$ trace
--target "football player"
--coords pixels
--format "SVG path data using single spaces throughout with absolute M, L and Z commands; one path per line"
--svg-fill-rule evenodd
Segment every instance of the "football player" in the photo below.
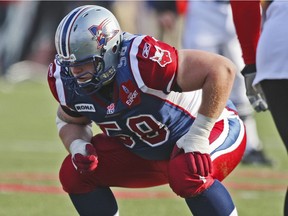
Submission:
M 228 99 L 235 75 L 235 66 L 225 57 L 207 52 L 194 50 L 177 50 L 171 46 L 147 35 L 138 35 L 122 32 L 117 20 L 111 12 L 101 6 L 85 5 L 72 10 L 59 24 L 55 37 L 57 53 L 55 61 L 49 65 L 48 80 L 50 88 L 59 105 L 56 121 L 60 138 L 70 154 L 64 159 L 60 172 L 60 180 L 64 189 L 69 195 L 78 213 L 85 216 L 100 215 L 119 215 L 117 203 L 110 187 L 140 188 L 168 184 L 175 193 L 184 198 L 193 215 L 208 216 L 206 215 L 220 216 L 237 215 L 237 210 L 228 191 L 221 182 L 240 163 L 246 144 L 245 128 L 234 106 Z M 94 135 L 91 129 L 92 122 L 97 124 L 103 133 Z
M 283 27 L 286 23 L 288 19 L 288 3 L 283 1 L 275 0 L 273 1 L 262 1 L 262 16 L 261 13 L 260 1 L 231 1 L 234 21 L 239 40 L 242 48 L 244 61 L 246 65 L 242 71 L 246 84 L 246 92 L 249 99 L 255 110 L 259 112 L 267 110 L 269 108 L 278 131 L 288 152 L 288 135 L 287 131 L 288 125 L 288 116 L 287 109 L 288 97 L 287 93 L 288 89 L 288 37 L 287 39 L 288 29 Z M 288 215 L 288 191 L 286 191 L 286 198 L 284 206 L 284 216 Z

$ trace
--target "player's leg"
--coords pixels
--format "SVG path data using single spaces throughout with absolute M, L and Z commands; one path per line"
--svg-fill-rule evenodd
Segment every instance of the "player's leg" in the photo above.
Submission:
M 92 216 L 96 215 L 111 216 L 117 216 L 119 215 L 117 202 L 110 188 L 108 187 L 99 187 L 94 190 L 90 192 L 82 194 L 74 194 L 70 193 L 69 195 L 71 200 L 73 204 L 80 216 Z
M 200 194 L 194 197 L 186 198 L 185 199 L 185 200 L 193 215 L 198 216 L 205 216 L 209 215 L 218 216 L 238 216 L 237 211 L 235 206 L 229 193 L 222 183 L 217 180 L 215 180 L 213 184 L 206 190 L 204 191 Z
M 263 30 L 257 46 L 256 65 L 257 71 L 255 81 L 261 81 L 260 84 L 264 92 L 269 108 L 278 131 L 282 139 L 288 153 L 288 136 L 287 129 L 288 123 L 287 119 L 288 117 L 287 108 L 288 100 L 287 96 L 288 82 L 287 78 L 288 70 L 287 52 L 288 48 L 288 43 L 287 39 L 288 29 L 282 27 L 288 21 L 288 5 L 280 1 L 273 1 L 269 6 L 266 12 L 266 18 L 263 24 Z M 286 188 L 286 196 L 284 206 L 284 216 L 288 215 L 288 192 Z
M 254 116 L 254 111 L 246 95 L 246 89 L 245 85 L 244 78 L 240 72 L 244 68 L 244 64 L 241 52 L 241 48 L 238 40 L 235 33 L 235 36 L 231 36 L 230 40 L 227 41 L 227 43 L 223 44 L 223 55 L 231 60 L 235 64 L 237 68 L 237 72 L 235 78 L 232 90 L 230 95 L 230 99 L 236 107 L 239 115 L 245 125 L 247 134 L 247 142 L 245 151 L 244 156 L 242 159 L 242 164 L 252 164 L 272 166 L 272 161 L 266 156 L 261 139 L 260 140 L 257 128 L 257 123 Z
M 264 93 L 272 116 L 275 124 L 282 140 L 286 148 L 286 152 L 288 153 L 288 132 L 287 134 L 288 123 L 287 118 L 288 120 L 288 114 L 287 110 L 288 104 L 288 97 L 286 92 L 288 92 L 288 81 L 287 79 L 284 79 L 280 80 L 265 80 L 260 82 L 262 88 Z M 284 215 L 288 215 L 288 190 L 286 190 L 286 196 L 284 204 Z
M 288 123 L 287 118 L 288 120 L 288 114 L 287 110 L 288 102 L 288 96 L 286 92 L 288 91 L 288 80 L 286 79 L 282 79 L 280 80 L 265 80 L 260 83 L 263 90 L 272 116 L 278 131 L 285 146 L 286 148 L 287 153 L 288 151 L 288 132 L 287 134 Z
M 224 179 L 240 162 L 244 152 L 246 144 L 246 135 L 243 122 L 238 117 L 234 116 L 234 118 L 224 120 L 217 123 L 213 129 L 210 136 L 211 157 L 213 165 L 213 171 L 211 175 L 205 178 L 196 174 L 192 175 L 188 172 L 186 172 L 187 168 L 185 168 L 186 164 L 181 161 L 181 155 L 171 159 L 169 170 L 169 182 L 174 192 L 184 198 L 193 215 L 207 215 L 220 216 L 237 215 L 236 208 L 228 191 L 220 181 Z M 175 172 L 175 169 L 180 171 Z
M 154 186 L 164 184 L 168 182 L 167 177 L 167 161 L 151 161 L 145 160 L 133 154 L 125 147 L 116 140 L 103 135 L 98 135 L 93 138 L 91 142 L 95 146 L 99 161 L 97 169 L 94 172 L 81 174 L 77 172 L 72 164 L 70 155 L 65 158 L 60 171 L 60 180 L 64 190 L 68 193 L 75 207 L 80 215 L 90 216 L 94 215 L 115 216 L 118 210 L 116 201 L 113 194 L 110 189 L 110 186 L 115 186 L 133 188 L 137 188 Z

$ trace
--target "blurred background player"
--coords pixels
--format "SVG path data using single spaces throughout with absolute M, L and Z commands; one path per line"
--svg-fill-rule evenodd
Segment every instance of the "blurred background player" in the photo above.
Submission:
M 135 20 L 136 32 L 153 36 L 170 44 L 177 48 L 181 48 L 181 40 L 180 40 L 182 32 L 182 16 L 179 16 L 180 10 L 175 1 L 142 1 L 137 3 L 136 8 L 137 6 L 138 15 Z M 145 17 L 145 19 L 142 18 Z
M 38 1 L 0 1 L 0 78 L 3 78 L 11 82 L 18 82 L 26 79 L 43 80 L 47 69 L 47 65 L 54 59 L 55 47 L 53 42 L 56 29 L 64 14 L 73 8 L 85 4 L 94 4 L 96 1 L 42 1 L 36 0 Z M 105 7 L 111 9 L 115 1 L 97 1 L 97 4 Z
M 232 1 L 231 5 L 233 10 L 233 17 L 237 32 L 238 37 L 243 51 L 243 58 L 246 64 L 242 72 L 248 85 L 246 85 L 248 95 L 254 104 L 255 110 L 264 111 L 268 108 L 262 105 L 267 101 L 268 106 L 278 131 L 288 153 L 288 135 L 287 131 L 288 125 L 288 114 L 287 110 L 288 102 L 288 40 L 288 29 L 283 26 L 287 26 L 288 14 L 288 2 L 275 0 L 274 1 L 262 2 L 262 29 L 261 26 L 261 16 L 260 1 L 243 1 L 245 2 Z M 288 191 L 287 189 L 284 207 L 284 216 L 288 216 Z M 258 101 L 258 103 L 253 102 Z
M 247 144 L 245 153 L 241 163 L 246 164 L 251 164 L 268 166 L 272 166 L 272 161 L 265 154 L 262 143 L 258 135 L 257 127 L 254 115 L 254 111 L 245 93 L 245 85 L 243 77 L 240 72 L 244 65 L 242 57 L 241 48 L 236 34 L 232 17 L 231 8 L 229 1 L 213 1 L 183 1 L 147 1 L 142 3 L 142 8 L 138 11 L 144 16 L 149 19 L 139 19 L 138 31 L 142 32 L 146 31 L 151 35 L 155 36 L 177 47 L 189 49 L 199 49 L 219 54 L 231 59 L 238 68 L 233 88 L 231 93 L 230 98 L 237 107 L 239 114 L 247 129 Z
M 245 83 L 242 75 L 240 72 L 244 65 L 241 49 L 235 30 L 230 3 L 230 1 L 218 1 L 188 1 L 182 37 L 183 37 L 183 42 L 182 44 L 183 48 L 192 49 L 199 49 L 220 54 L 232 60 L 237 67 L 238 71 L 236 75 L 233 88 L 231 93 L 230 98 L 237 107 L 239 114 L 247 129 L 247 144 L 245 153 L 241 163 L 246 164 L 272 165 L 271 160 L 265 155 L 262 143 L 258 135 L 256 123 L 254 116 L 254 111 L 246 95 Z

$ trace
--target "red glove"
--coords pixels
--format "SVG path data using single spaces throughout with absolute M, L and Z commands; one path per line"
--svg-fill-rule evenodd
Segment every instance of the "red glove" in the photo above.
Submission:
M 179 155 L 180 154 L 184 154 L 181 156 L 183 161 L 183 158 L 187 164 L 189 169 L 192 174 L 197 174 L 204 177 L 208 176 L 212 171 L 212 164 L 211 159 L 209 154 L 205 153 L 205 154 L 198 152 L 190 152 L 184 153 L 183 150 L 180 149 L 176 146 L 175 145 L 171 158 L 172 159 Z
M 184 153 L 183 149 L 179 149 L 176 145 L 173 151 L 169 165 L 169 182 L 170 186 L 175 193 L 181 197 L 185 198 L 197 195 L 212 185 L 214 181 L 213 177 L 210 175 L 212 170 L 212 163 L 209 154 L 204 154 L 197 152 L 190 152 Z
M 86 154 L 84 155 L 80 153 L 77 153 L 72 156 L 72 162 L 75 168 L 81 173 L 89 172 L 93 171 L 97 168 L 98 162 L 98 156 L 97 156 L 95 148 L 90 144 L 87 143 L 85 146 Z
M 185 155 L 185 158 L 190 170 L 192 171 L 192 173 L 198 174 L 205 177 L 209 175 L 212 171 L 212 164 L 211 159 L 209 154 L 203 154 L 199 152 L 194 152 L 190 153 L 186 153 Z

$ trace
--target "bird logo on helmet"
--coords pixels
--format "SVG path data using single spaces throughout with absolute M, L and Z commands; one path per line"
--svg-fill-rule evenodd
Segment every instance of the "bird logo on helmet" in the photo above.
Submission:
M 107 18 L 101 24 L 97 26 L 95 25 L 91 26 L 88 30 L 90 31 L 93 36 L 93 40 L 96 40 L 98 44 L 97 49 L 103 48 L 107 43 L 109 41 L 120 31 L 118 30 L 112 30 L 111 32 L 106 28 L 107 26 L 111 21 L 111 20 Z

